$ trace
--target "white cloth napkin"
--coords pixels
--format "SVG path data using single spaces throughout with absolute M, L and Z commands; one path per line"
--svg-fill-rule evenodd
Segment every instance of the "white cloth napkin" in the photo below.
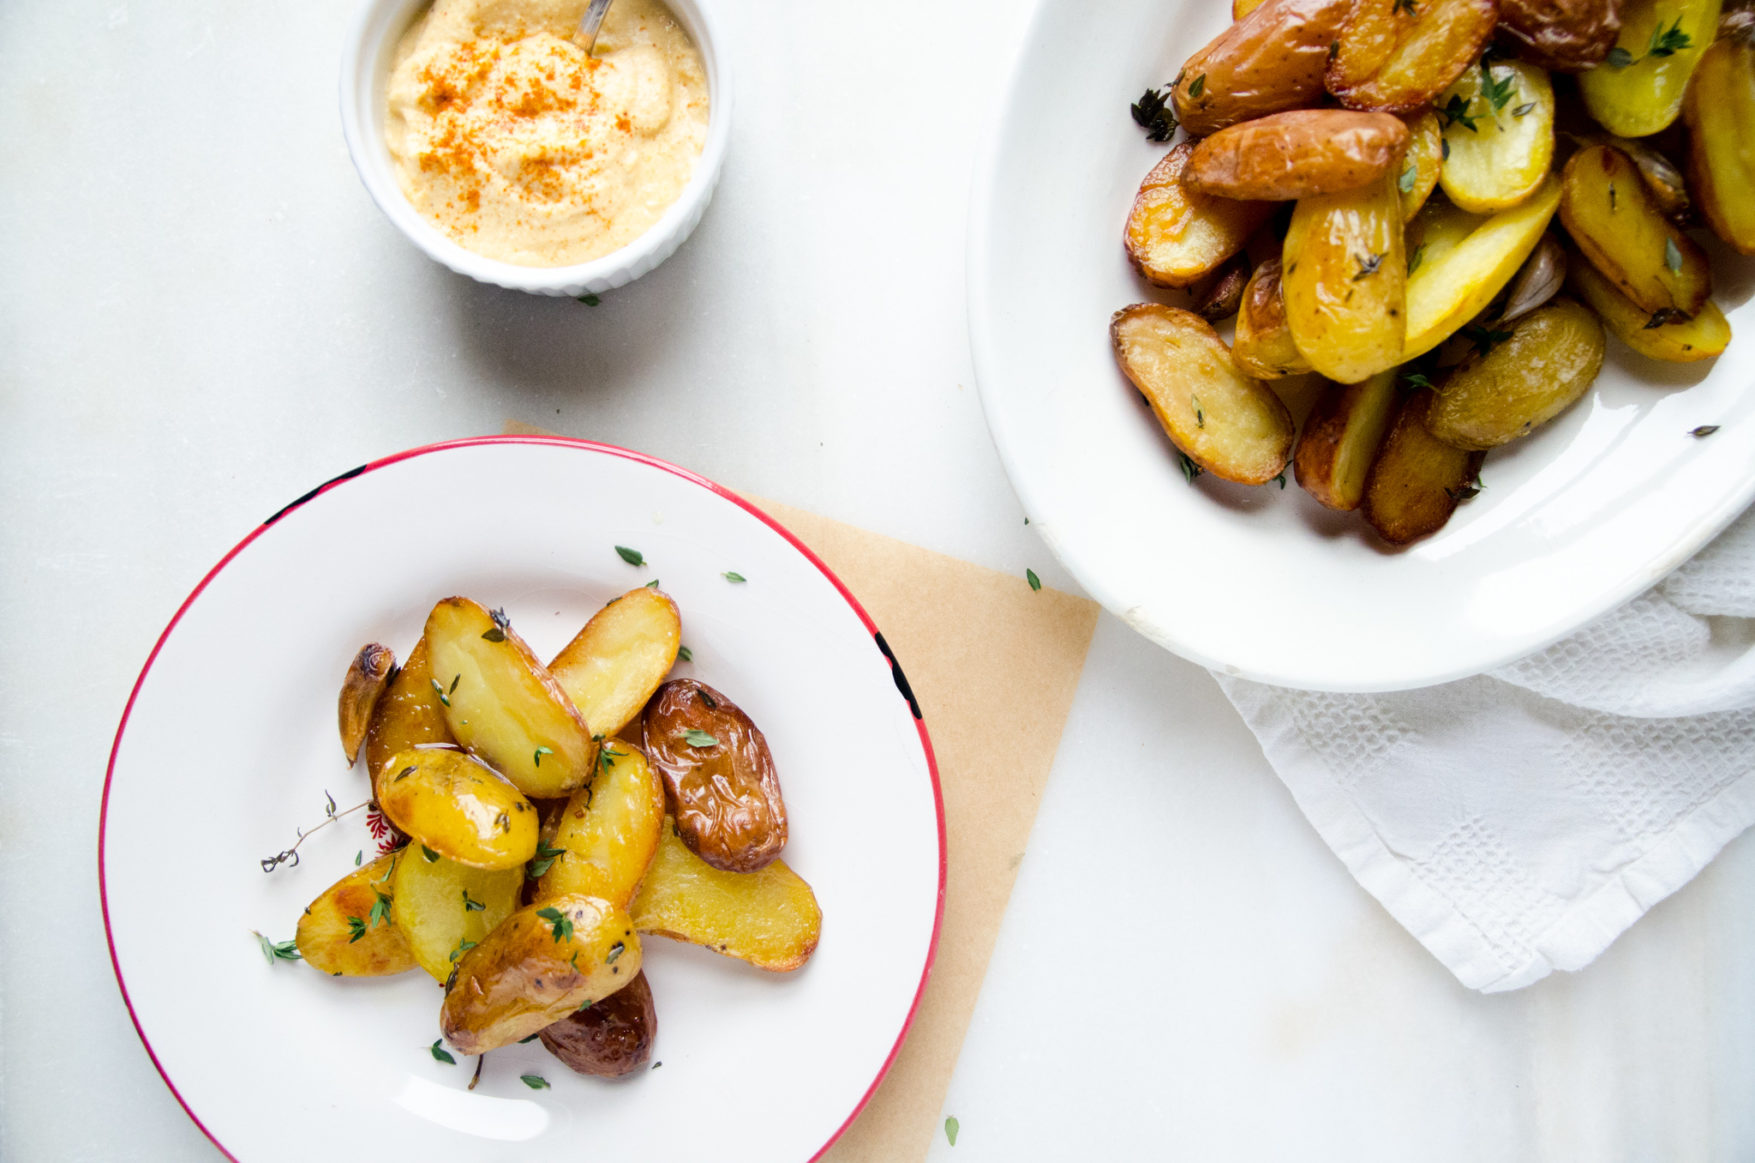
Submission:
M 1218 677 L 1304 813 L 1364 888 L 1468 987 L 1489 992 L 1521 988 L 1554 971 L 1583 968 L 1654 904 L 1680 889 L 1755 818 L 1755 512 L 1754 508 L 1666 581 L 1555 646 L 1489 674 L 1422 690 L 1382 695 L 1343 695 L 1296 691 Z

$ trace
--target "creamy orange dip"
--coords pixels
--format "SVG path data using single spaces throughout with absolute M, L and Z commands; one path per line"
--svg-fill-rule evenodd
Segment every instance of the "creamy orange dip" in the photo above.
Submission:
M 658 0 L 614 0 L 591 57 L 572 39 L 589 0 L 438 0 L 402 37 L 387 88 L 386 137 L 403 193 L 420 213 L 461 246 L 486 257 L 531 267 L 583 263 L 616 250 L 648 230 L 681 194 L 704 147 L 710 103 L 702 57 L 685 30 Z

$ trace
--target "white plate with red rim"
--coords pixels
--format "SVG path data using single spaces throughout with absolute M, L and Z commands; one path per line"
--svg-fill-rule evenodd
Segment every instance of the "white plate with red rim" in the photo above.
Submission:
M 528 1160 L 534 1151 L 573 1150 L 577 1156 L 666 1157 L 665 1134 L 719 1160 L 805 1160 L 820 1155 L 862 1107 L 900 1046 L 931 965 L 943 906 L 944 820 L 929 738 L 871 620 L 825 566 L 773 520 L 710 481 L 638 453 L 562 438 L 506 437 L 440 444 L 381 459 L 324 485 L 257 528 L 207 575 L 171 621 L 142 671 L 115 738 L 100 825 L 100 877 L 114 969 L 141 1038 L 173 1093 L 211 1140 L 233 1159 L 419 1157 Z M 363 767 L 349 770 L 339 747 L 335 710 L 340 677 L 360 644 L 381 640 L 406 657 L 434 600 L 457 592 L 506 609 L 518 631 L 546 658 L 609 598 L 655 579 L 677 600 L 692 658 L 673 673 L 703 678 L 736 700 L 765 733 L 779 768 L 791 825 L 785 860 L 812 884 L 824 912 L 821 945 L 804 969 L 779 976 L 661 937 L 643 943 L 659 1021 L 652 1067 L 620 1083 L 576 1076 L 535 1042 L 489 1053 L 476 1091 L 466 1089 L 475 1060 L 435 1058 L 440 988 L 420 970 L 384 979 L 331 979 L 298 962 L 268 962 L 252 930 L 287 941 L 305 904 L 375 850 L 361 811 L 305 840 L 298 865 L 264 873 L 260 864 L 324 818 L 328 794 L 344 808 L 367 797 Z M 638 549 L 646 565 L 628 565 L 615 547 Z
M 1487 456 L 1482 494 L 1463 505 L 1441 533 L 1397 553 L 1376 542 L 1356 514 L 1330 514 L 1292 485 L 1257 489 L 1183 477 L 1174 449 L 1114 364 L 1107 332 L 1110 313 L 1133 302 L 1177 299 L 1140 281 L 1122 253 L 1122 225 L 1140 181 L 1168 146 L 1148 142 L 1128 113 L 1145 88 L 1167 85 L 1188 56 L 1227 26 L 1230 5 L 1204 0 L 1039 0 L 973 195 L 968 268 L 971 338 L 986 416 L 1004 464 L 1034 529 L 1091 596 L 1145 635 L 1188 659 L 1225 673 L 1293 687 L 1360 691 L 1419 687 L 1474 674 L 1540 649 L 1647 588 L 1696 552 L 1755 498 L 1755 263 L 1711 242 L 1716 296 L 1737 337 L 1716 362 L 1671 366 L 1637 357 L 1611 338 L 1609 361 L 1590 395 L 1544 430 Z

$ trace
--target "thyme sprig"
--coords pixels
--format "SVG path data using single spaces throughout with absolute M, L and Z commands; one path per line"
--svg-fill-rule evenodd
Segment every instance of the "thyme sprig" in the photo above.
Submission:
M 338 820 L 371 805 L 373 801 L 368 800 L 344 810 L 338 810 L 333 796 L 325 790 L 325 820 L 308 830 L 297 829 L 297 839 L 292 846 L 271 857 L 263 858 L 260 862 L 264 873 L 270 873 L 283 864 L 296 867 L 300 859 L 297 851 L 305 839 Z

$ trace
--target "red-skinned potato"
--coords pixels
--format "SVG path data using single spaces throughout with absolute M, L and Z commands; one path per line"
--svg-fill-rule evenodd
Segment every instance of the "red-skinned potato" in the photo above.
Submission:
M 1394 115 L 1343 110 L 1297 110 L 1266 116 L 1226 128 L 1197 143 L 1188 160 L 1184 181 L 1196 191 L 1228 198 L 1261 201 L 1283 201 L 1350 190 L 1375 182 L 1399 166 L 1408 144 L 1408 127 Z
M 1621 25 L 1621 0 L 1499 0 L 1499 29 L 1520 46 L 1520 56 L 1541 67 L 1554 71 L 1579 72 L 1601 63 L 1614 44 Z
M 657 1020 L 650 987 L 642 971 L 626 986 L 598 1002 L 594 1002 L 542 1030 L 539 1036 L 542 1045 L 575 1072 L 596 1077 L 624 1078 L 645 1065 L 650 1058 L 657 1030 Z
M 1172 101 L 1181 126 L 1191 135 L 1200 138 L 1233 124 L 1285 110 L 1310 107 L 1320 103 L 1330 48 L 1348 11 L 1349 0 L 1266 0 L 1189 58 L 1172 87 Z
M 379 643 L 369 643 L 360 650 L 348 667 L 338 700 L 338 722 L 342 744 L 349 764 L 354 763 L 365 741 L 375 706 L 386 689 L 395 670 L 395 653 Z

